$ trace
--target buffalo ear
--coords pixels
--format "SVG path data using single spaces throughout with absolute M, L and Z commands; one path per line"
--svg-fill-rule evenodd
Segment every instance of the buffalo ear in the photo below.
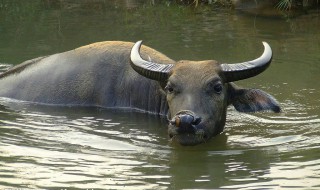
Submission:
M 246 89 L 237 87 L 234 83 L 229 83 L 229 104 L 233 105 L 237 111 L 242 112 L 253 112 L 270 110 L 274 112 L 278 113 L 282 110 L 281 109 L 278 103 L 273 96 L 261 90 L 257 89 Z

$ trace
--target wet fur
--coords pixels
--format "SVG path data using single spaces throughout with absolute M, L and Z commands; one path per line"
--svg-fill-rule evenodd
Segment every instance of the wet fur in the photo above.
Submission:
M 182 144 L 191 145 L 201 143 L 222 132 L 225 126 L 227 106 L 232 104 L 239 112 L 251 112 L 269 110 L 280 112 L 280 106 L 272 96 L 261 90 L 239 88 L 233 83 L 225 83 L 219 62 L 213 60 L 201 61 L 174 61 L 157 51 L 146 46 L 142 46 L 141 54 L 144 59 L 163 64 L 175 64 L 170 74 L 168 81 L 155 81 L 146 78 L 134 71 L 130 64 L 130 53 L 133 43 L 127 42 L 112 41 L 95 43 L 69 51 L 27 61 L 15 67 L 0 75 L 0 96 L 21 100 L 45 104 L 62 105 L 96 106 L 110 108 L 119 108 L 137 110 L 159 115 L 167 115 L 170 119 L 182 110 L 190 110 L 203 119 L 196 134 L 190 134 L 178 135 L 175 126 L 169 125 L 168 131 L 171 136 Z M 223 84 L 223 91 L 219 94 L 215 93 L 212 88 L 217 82 Z M 172 85 L 178 93 L 172 94 L 168 93 L 163 89 L 168 85 Z
M 0 84 L 0 96 L 21 100 L 46 104 L 63 105 L 97 106 L 104 107 L 130 108 L 148 112 L 155 114 L 166 115 L 168 109 L 164 95 L 158 82 L 150 80 L 136 73 L 130 66 L 130 50 L 134 43 L 113 41 L 115 42 L 100 42 L 78 48 L 67 52 L 56 54 L 27 61 L 9 70 L 1 75 Z M 142 56 L 148 60 L 149 56 L 152 60 L 163 63 L 174 63 L 174 61 L 153 49 L 143 46 L 142 51 Z

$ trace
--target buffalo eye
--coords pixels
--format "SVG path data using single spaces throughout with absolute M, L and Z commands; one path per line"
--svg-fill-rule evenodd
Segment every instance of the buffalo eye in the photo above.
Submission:
M 217 94 L 221 94 L 223 90 L 223 86 L 221 82 L 220 81 L 216 81 L 214 82 L 210 82 L 207 87 L 207 91 L 208 93 L 212 93 L 212 92 Z
M 165 87 L 165 91 L 170 94 L 174 92 L 174 88 L 169 84 Z
M 214 90 L 217 94 L 221 94 L 223 88 L 221 83 L 214 85 L 213 90 L 214 88 Z

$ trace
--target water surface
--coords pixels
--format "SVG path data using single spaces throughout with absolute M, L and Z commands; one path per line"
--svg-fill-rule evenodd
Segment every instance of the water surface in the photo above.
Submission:
M 31 58 L 65 51 L 95 42 L 110 40 L 137 41 L 143 39 L 145 44 L 158 50 L 175 60 L 184 59 L 198 60 L 213 59 L 229 63 L 243 61 L 257 57 L 263 51 L 261 41 L 268 41 L 274 52 L 273 63 L 267 71 L 256 77 L 236 83 L 247 88 L 260 88 L 275 96 L 280 102 L 283 111 L 279 114 L 269 113 L 244 114 L 236 112 L 233 107 L 229 107 L 225 132 L 204 144 L 192 147 L 183 147 L 168 141 L 166 122 L 165 118 L 139 113 L 98 108 L 44 106 L 1 98 L 0 103 L 0 188 L 87 189 L 287 189 L 320 189 L 320 183 L 320 63 L 320 38 L 319 15 L 316 10 L 292 19 L 251 16 L 231 10 L 218 10 L 211 8 L 192 9 L 150 1 L 40 1 L 1 1 L 0 6 L 0 68 L 2 72 L 10 67 Z

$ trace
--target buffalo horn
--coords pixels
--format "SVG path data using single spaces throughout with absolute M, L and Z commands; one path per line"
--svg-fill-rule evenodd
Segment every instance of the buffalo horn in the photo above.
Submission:
M 258 58 L 254 60 L 246 62 L 231 64 L 221 64 L 222 71 L 225 77 L 226 82 L 229 82 L 236 81 L 252 77 L 257 75 L 264 71 L 270 65 L 272 58 L 272 52 L 271 48 L 268 43 L 264 42 L 262 42 L 264 46 L 264 51 L 262 55 Z
M 143 41 L 139 41 L 134 44 L 134 45 L 131 50 L 130 58 L 131 60 L 131 67 L 137 72 L 141 75 L 154 80 L 161 81 L 165 81 L 168 79 L 169 73 L 172 68 L 175 65 L 171 64 L 160 64 L 149 61 L 143 60 L 140 54 L 140 50 L 142 42 Z

